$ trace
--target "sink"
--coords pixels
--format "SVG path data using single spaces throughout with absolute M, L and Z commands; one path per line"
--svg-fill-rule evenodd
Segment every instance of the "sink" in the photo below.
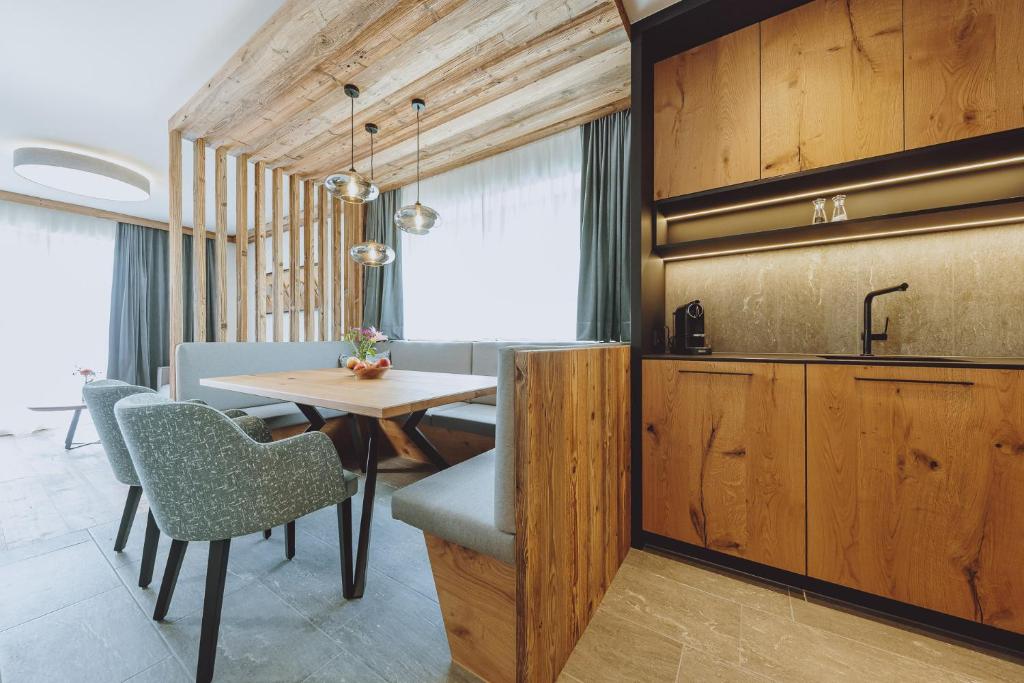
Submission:
M 963 358 L 953 358 L 934 356 L 892 355 L 877 355 L 867 356 L 856 354 L 820 354 L 815 357 L 830 360 L 848 360 L 869 361 L 876 362 L 880 361 L 889 362 L 928 362 L 949 363 L 968 364 L 974 361 Z

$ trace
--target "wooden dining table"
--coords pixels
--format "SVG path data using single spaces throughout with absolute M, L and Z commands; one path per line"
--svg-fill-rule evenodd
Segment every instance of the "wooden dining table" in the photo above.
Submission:
M 308 431 L 320 430 L 327 423 L 319 409 L 331 409 L 366 418 L 370 430 L 365 441 L 365 476 L 354 582 L 356 598 L 364 593 L 381 434 L 390 441 L 399 455 L 441 468 L 448 465 L 418 426 L 429 408 L 495 394 L 497 390 L 497 378 L 487 376 L 391 369 L 382 377 L 375 379 L 361 379 L 345 368 L 324 369 L 284 371 L 200 379 L 200 384 L 207 387 L 292 402 L 297 406 L 309 422 Z

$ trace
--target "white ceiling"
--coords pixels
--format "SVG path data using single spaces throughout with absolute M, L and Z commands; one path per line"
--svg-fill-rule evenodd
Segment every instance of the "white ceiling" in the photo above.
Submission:
M 0 189 L 110 210 L 162 221 L 167 220 L 167 120 L 265 22 L 284 0 L 275 0 L 0 0 Z M 127 165 L 151 178 L 151 199 L 143 202 L 116 202 L 90 199 L 43 187 L 17 176 L 12 169 L 12 150 L 25 144 L 60 147 L 90 153 Z M 183 222 L 192 225 L 191 191 L 184 192 Z M 191 156 L 186 149 L 183 161 L 185 188 L 191 188 Z M 210 198 L 207 225 L 213 225 L 213 202 Z M 209 153 L 207 178 L 212 180 L 212 157 Z
M 623 6 L 632 24 L 663 9 L 675 3 L 679 0 L 623 0 Z

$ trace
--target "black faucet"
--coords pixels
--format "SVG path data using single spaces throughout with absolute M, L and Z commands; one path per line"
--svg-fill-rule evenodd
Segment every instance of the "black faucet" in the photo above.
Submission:
M 872 291 L 867 294 L 864 301 L 864 323 L 862 335 L 862 355 L 868 356 L 872 355 L 872 341 L 883 341 L 887 340 L 887 331 L 890 319 L 886 317 L 884 329 L 882 333 L 872 333 L 872 302 L 875 297 L 889 293 L 900 291 L 906 291 L 909 287 L 908 283 L 904 282 L 899 285 Z

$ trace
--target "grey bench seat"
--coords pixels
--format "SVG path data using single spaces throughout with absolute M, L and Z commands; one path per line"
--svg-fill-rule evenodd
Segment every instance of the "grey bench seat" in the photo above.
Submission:
M 459 402 L 428 409 L 424 421 L 425 425 L 457 431 L 461 431 L 493 437 L 495 433 L 497 414 L 497 406 L 480 403 Z
M 307 419 L 294 403 L 281 402 L 273 404 L 254 406 L 241 409 L 247 414 L 262 419 L 269 428 L 273 430 L 308 423 Z M 325 420 L 343 416 L 347 413 L 331 409 L 320 408 L 319 411 Z

